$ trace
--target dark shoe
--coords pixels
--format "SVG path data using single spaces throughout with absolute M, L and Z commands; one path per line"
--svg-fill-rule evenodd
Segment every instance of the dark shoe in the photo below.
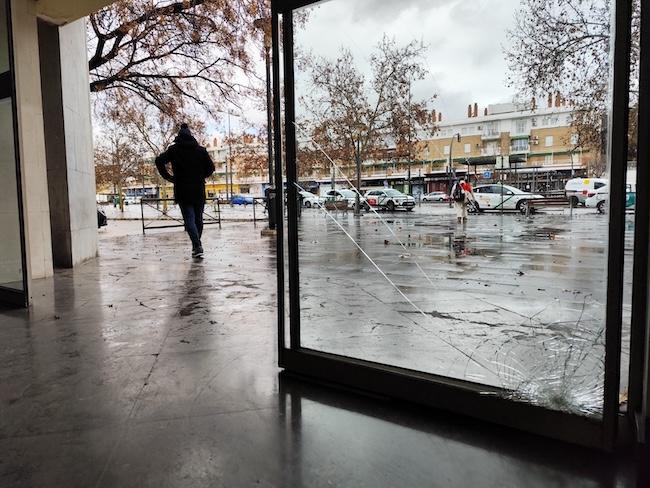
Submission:
M 199 259 L 203 258 L 203 256 L 204 252 L 202 247 L 197 247 L 199 248 L 193 249 L 192 254 L 192 258 L 196 258 Z

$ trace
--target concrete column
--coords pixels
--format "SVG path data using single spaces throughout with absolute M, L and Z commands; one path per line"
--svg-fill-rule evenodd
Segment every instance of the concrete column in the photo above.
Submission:
M 40 77 L 38 35 L 37 27 L 36 6 L 37 2 L 33 0 L 11 0 L 16 84 L 17 121 L 20 149 L 20 160 L 22 180 L 28 274 L 30 279 L 47 277 L 53 275 L 53 261 L 52 257 L 46 162 Z
M 84 18 L 60 28 L 62 96 L 63 104 L 69 198 L 72 262 L 73 266 L 98 255 L 98 236 L 95 175 L 88 65 L 87 58 L 86 23 Z
M 87 64 L 85 21 L 83 19 L 62 27 L 40 21 L 39 28 L 42 84 L 47 161 L 53 256 L 55 266 L 68 268 L 97 255 L 97 219 L 95 198 L 95 180 L 90 109 L 89 79 Z

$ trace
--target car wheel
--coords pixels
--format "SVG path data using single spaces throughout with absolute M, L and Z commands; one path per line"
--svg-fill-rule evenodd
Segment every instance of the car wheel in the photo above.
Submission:
M 413 207 L 408 207 L 410 208 L 406 208 L 407 213 L 408 212 L 411 212 L 413 209 Z
M 305 207 L 307 208 L 311 208 L 312 205 L 310 201 L 306 201 L 305 203 Z
M 517 203 L 516 208 L 521 214 L 526 214 L 527 212 L 528 206 L 528 202 L 525 200 L 521 200 Z
M 599 214 L 604 214 L 605 212 L 605 200 L 601 201 L 597 204 L 597 210 Z
M 395 203 L 393 201 L 389 201 L 387 204 L 387 209 L 392 212 L 395 210 Z
M 579 204 L 580 203 L 578 198 L 575 196 L 571 196 L 569 199 L 569 200 L 571 207 L 576 208 Z

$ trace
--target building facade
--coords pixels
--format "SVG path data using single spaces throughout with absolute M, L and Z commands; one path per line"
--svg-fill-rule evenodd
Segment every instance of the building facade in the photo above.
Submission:
M 449 191 L 451 181 L 456 177 L 468 175 L 473 182 L 478 184 L 502 181 L 528 191 L 547 193 L 563 190 L 565 182 L 572 177 L 599 176 L 602 171 L 598 152 L 578 145 L 578 139 L 572 126 L 573 110 L 557 95 L 549 98 L 546 107 L 526 106 L 510 103 L 487 105 L 479 116 L 478 104 L 468 106 L 467 118 L 451 121 L 439 121 L 434 135 L 420 134 L 413 145 L 411 157 L 386 150 L 384 157 L 362 163 L 362 186 L 366 188 L 377 186 L 389 186 L 415 195 L 431 191 Z M 312 189 L 331 186 L 331 174 L 326 173 L 313 175 Z M 355 173 L 354 168 L 341 162 L 350 180 Z M 346 184 L 345 179 L 337 178 L 337 184 Z

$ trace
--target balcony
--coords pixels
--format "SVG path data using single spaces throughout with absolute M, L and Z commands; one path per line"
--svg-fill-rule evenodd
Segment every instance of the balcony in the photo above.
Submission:
M 481 148 L 480 155 L 483 156 L 500 156 L 501 154 L 501 148 L 499 147 L 494 148 L 488 147 L 486 148 Z
M 526 145 L 519 144 L 517 145 L 511 145 L 510 148 L 510 154 L 528 154 L 530 151 L 530 147 L 527 143 Z
M 489 131 L 484 131 L 481 136 L 482 140 L 493 140 L 498 139 L 501 137 L 501 133 L 499 131 L 491 130 L 487 130 Z

